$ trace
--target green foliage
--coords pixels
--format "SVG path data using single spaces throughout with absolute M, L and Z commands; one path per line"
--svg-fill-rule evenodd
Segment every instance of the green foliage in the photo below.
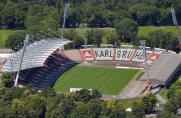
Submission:
M 101 98 L 102 95 L 101 94 L 98 90 L 93 89 L 91 92 L 91 98 Z
M 71 117 L 74 118 L 86 118 L 87 116 L 88 109 L 87 108 L 87 104 L 80 102 L 79 101 L 76 105 L 76 106 L 73 110 L 71 114 Z
M 91 99 L 87 104 L 87 108 L 88 112 L 87 110 L 87 116 L 91 118 L 95 118 L 100 116 L 101 115 L 102 105 L 102 101 L 97 99 Z
M 90 29 L 92 30 L 88 31 L 87 32 L 86 36 L 87 40 L 87 44 L 93 44 L 98 46 L 96 47 L 100 47 L 101 42 L 102 44 L 103 32 L 99 30 Z
M 112 108 L 110 113 L 109 116 L 111 118 L 126 118 L 126 115 L 125 110 L 120 104 L 116 104 L 116 106 Z
M 134 21 L 131 19 L 126 18 L 117 23 L 116 30 L 120 41 L 123 42 L 128 43 L 133 42 L 134 44 L 134 40 L 136 39 L 136 37 L 138 30 L 138 24 Z
M 47 29 L 47 27 L 51 29 L 57 28 L 58 26 L 62 26 L 64 5 L 68 1 L 70 4 L 66 25 L 66 27 L 78 27 L 82 23 L 86 23 L 90 27 L 111 27 L 115 25 L 119 20 L 126 18 L 130 18 L 136 21 L 140 25 L 173 25 L 171 18 L 170 9 L 171 7 L 175 8 L 177 15 L 178 21 L 181 21 L 181 8 L 181 4 L 180 0 L 153 0 L 149 1 L 141 0 L 97 0 L 94 1 L 90 0 L 79 0 L 75 1 L 73 0 L 69 1 L 57 0 L 43 0 L 39 1 L 33 0 L 34 1 L 20 0 L 1 0 L 0 7 L 0 25 L 3 28 L 28 28 L 31 32 L 35 32 L 41 30 Z M 35 28 L 35 31 L 32 29 Z
M 27 7 L 26 5 L 27 3 L 23 1 L 17 3 L 9 1 L 7 1 L 4 5 L 3 2 L 0 6 L 3 6 L 1 7 L 2 9 L 0 11 L 1 17 L 2 19 L 0 20 L 1 22 L 0 24 L 3 25 L 7 25 L 7 27 L 12 28 L 16 27 L 16 28 L 20 27 L 24 27 L 24 22 L 26 18 Z
M 3 74 L 0 79 L 3 80 L 1 82 L 3 83 L 1 83 L 4 87 L 8 87 L 11 88 L 14 84 L 13 80 L 11 79 L 11 75 L 9 74 Z
M 3 118 L 11 118 L 15 117 L 10 107 L 6 106 L 1 107 L 3 106 L 1 106 L 0 109 L 0 117 Z
M 73 47 L 71 48 L 75 48 L 78 49 L 82 47 L 80 46 L 85 44 L 84 43 L 85 41 L 83 37 L 78 34 L 76 30 L 72 29 L 71 29 L 67 31 L 66 31 L 64 35 L 64 37 L 68 39 L 69 40 L 73 41 Z M 67 50 L 67 47 L 66 48 Z
M 165 32 L 162 30 L 157 30 L 149 33 L 149 36 L 148 43 L 149 41 L 148 45 L 153 48 L 156 47 L 162 48 L 168 50 L 168 49 L 175 50 L 178 48 L 177 45 L 177 41 L 175 37 L 172 36 L 174 35 L 170 32 Z
M 53 8 L 55 7 L 51 7 L 44 5 L 39 5 L 38 4 L 30 6 L 28 10 L 26 22 L 26 26 L 28 30 L 29 33 L 33 34 L 37 32 L 49 30 L 53 31 L 57 30 L 58 26 L 58 13 L 57 9 Z
M 131 5 L 130 11 L 131 15 L 135 21 L 137 21 L 139 25 L 143 26 L 144 25 L 157 25 L 159 23 L 160 13 L 159 9 L 155 6 L 150 5 L 142 3 L 140 4 L 136 4 L 132 6 Z
M 88 102 L 90 99 L 94 99 L 99 98 L 101 97 L 101 93 L 100 93 L 96 90 L 92 89 L 94 90 L 89 90 L 83 89 L 79 91 L 76 91 L 74 98 L 76 101 Z
M 20 49 L 23 45 L 24 39 L 25 39 L 26 31 L 16 31 L 15 33 L 9 36 L 5 43 L 6 47 L 7 47 L 16 51 Z
M 30 91 L 28 95 L 27 93 L 28 89 L 16 88 L 0 88 L 0 117 L 13 118 L 11 117 L 26 118 L 24 117 L 33 118 L 58 118 L 56 117 L 65 118 L 69 117 L 72 118 L 99 118 L 97 117 L 106 118 L 126 118 L 126 115 L 125 110 L 119 102 L 115 101 L 111 103 L 112 105 L 107 106 L 107 101 L 104 101 L 97 98 L 101 96 L 100 95 L 96 90 L 89 91 L 84 89 L 79 92 L 77 92 L 73 94 L 71 93 L 74 96 L 80 96 L 77 98 L 81 98 L 81 100 L 78 100 L 73 97 L 70 97 L 70 95 L 64 94 L 56 94 L 52 96 L 51 92 L 55 91 L 51 89 L 46 89 L 40 93 L 31 93 Z M 90 96 L 89 100 L 88 98 L 87 100 L 86 96 Z M 86 102 L 83 101 L 86 100 Z
M 176 43 L 177 45 L 176 39 L 171 32 L 165 32 L 161 30 L 157 30 L 157 31 L 150 32 L 149 37 L 150 37 L 148 41 L 149 41 L 149 45 L 152 47 L 157 47 L 165 49 L 168 49 L 166 50 L 170 49 L 174 50 L 176 47 Z
M 53 88 L 46 88 L 42 90 L 41 95 L 45 96 L 46 97 L 51 96 L 55 96 L 56 94 L 56 93 Z
M 170 98 L 164 106 L 164 110 L 167 111 L 171 112 L 176 113 L 177 107 L 177 106 L 176 102 L 174 98 L 171 98 L 171 100 Z
M 74 29 L 68 29 L 70 30 L 65 30 L 64 37 L 67 38 L 67 39 L 73 41 L 71 40 L 75 40 L 74 39 L 77 35 L 78 32 Z
M 156 104 L 157 100 L 155 96 L 153 95 L 148 95 L 143 97 L 141 102 L 142 104 L 143 110 L 144 108 L 145 113 L 148 113 L 152 111 Z
M 144 111 L 142 104 L 138 102 L 134 102 L 133 104 L 132 111 L 135 118 L 143 118 L 144 114 L 145 114 Z
M 174 47 L 177 43 L 178 42 L 176 36 L 176 28 L 173 26 L 167 26 L 157 27 L 149 26 L 145 27 L 145 26 L 143 27 L 139 27 L 139 29 L 137 37 L 135 40 L 135 44 L 136 46 L 140 45 L 140 40 L 147 40 L 146 43 L 147 43 L 146 45 L 150 46 L 149 44 L 150 42 L 148 41 L 150 33 L 156 31 L 160 31 L 160 29 L 163 33 L 162 35 L 166 33 L 168 36 L 166 37 L 165 35 L 164 37 L 168 38 L 169 37 L 173 37 L 173 41 L 172 39 L 169 39 L 170 46 L 164 45 L 160 45 L 158 46 L 169 47 L 169 49 L 177 50 L 179 48 L 175 47 Z M 77 28 L 73 29 L 65 29 L 64 37 L 70 40 L 76 40 L 74 41 L 78 43 L 74 45 L 78 45 L 78 48 L 80 44 L 78 44 L 79 42 L 80 41 L 82 45 L 83 43 L 83 38 L 84 40 L 86 39 L 87 31 L 91 31 L 91 28 Z M 105 44 L 105 43 L 110 44 L 116 44 L 118 47 L 120 44 L 120 40 L 119 40 L 116 32 L 114 28 L 96 28 L 96 30 L 99 30 L 103 32 L 102 42 Z M 10 35 L 11 35 L 18 31 L 16 30 L 0 30 L 0 47 L 5 47 L 5 42 Z M 47 37 L 57 37 L 61 34 L 56 32 L 56 33 L 52 35 L 52 33 L 46 31 L 40 34 Z M 67 47 L 65 48 L 68 49 L 69 49 L 74 47 L 75 46 L 71 45 Z M 81 42 L 79 39 L 77 42 L 76 39 L 73 37 L 78 37 L 78 40 L 81 35 Z M 25 32 L 27 31 L 21 30 L 17 32 L 21 32 L 21 31 Z M 51 36 L 48 35 L 51 34 Z M 84 42 L 88 43 L 85 41 L 84 41 Z M 40 36 L 39 34 L 38 36 Z
M 44 98 L 39 96 L 40 95 L 31 95 L 29 96 L 28 96 L 24 98 L 18 99 L 14 99 L 12 102 L 11 108 L 16 117 L 22 118 L 27 117 L 31 117 L 38 118 L 44 116 L 46 106 L 45 101 L 45 99 Z
M 161 111 L 157 113 L 157 118 L 177 118 L 176 115 L 173 115 L 175 114 L 167 111 Z M 179 118 L 179 117 L 178 116 L 178 118 Z
M 23 91 L 25 90 L 18 88 L 4 88 L 0 89 L 0 96 L 2 97 L 0 97 L 3 101 L 7 102 L 11 102 L 13 99 L 20 98 L 23 96 Z
M 118 39 L 117 33 L 113 31 L 111 32 L 110 32 L 107 34 L 106 41 L 107 44 L 112 44 L 116 46 L 116 45 L 119 46 L 120 45 L 120 41 Z
M 91 95 L 89 90 L 83 89 L 79 91 L 76 91 L 75 98 L 75 100 L 80 101 L 87 102 L 91 99 Z
M 175 95 L 176 92 L 174 88 L 170 88 L 167 93 L 167 98 L 169 99 L 176 96 Z
M 73 43 L 74 47 L 74 48 L 78 49 L 81 48 L 81 45 L 84 45 L 85 40 L 84 39 L 82 36 L 76 35 L 78 36 L 74 37 Z
M 166 90 L 168 100 L 167 98 L 167 102 L 164 106 L 164 111 L 158 114 L 160 118 L 161 116 L 161 115 L 165 113 L 165 116 L 168 117 L 176 117 L 177 109 L 180 108 L 181 104 L 181 91 L 180 93 L 181 86 L 180 88 L 181 82 L 179 78 L 168 90 Z

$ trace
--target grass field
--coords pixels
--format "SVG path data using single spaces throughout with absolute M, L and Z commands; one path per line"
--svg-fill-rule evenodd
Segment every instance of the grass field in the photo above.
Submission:
M 0 48 L 4 48 L 5 46 L 5 42 L 9 36 L 13 34 L 16 30 L 0 30 Z
M 102 93 L 108 95 L 116 95 L 120 93 L 121 91 L 135 75 L 138 71 L 138 70 L 119 69 L 113 68 L 94 67 L 82 67 L 76 66 L 69 71 L 64 74 L 56 83 L 54 87 L 56 91 L 61 92 L 69 92 L 69 89 L 72 88 L 78 88 L 95 89 L 99 90 Z
M 162 30 L 168 32 L 168 31 L 171 32 L 176 36 L 176 30 L 175 26 L 158 26 L 160 27 L 156 26 L 142 26 L 144 27 L 139 27 L 138 35 L 141 36 L 149 37 L 148 36 L 148 34 L 153 31 L 158 30 Z M 181 29 L 181 26 L 179 26 L 179 29 Z

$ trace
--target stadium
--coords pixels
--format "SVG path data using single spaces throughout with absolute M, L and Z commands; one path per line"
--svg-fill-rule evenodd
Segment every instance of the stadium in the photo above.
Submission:
M 1 71 L 4 73 L 12 73 L 13 77 L 14 81 L 20 67 L 20 71 L 18 79 L 18 85 L 22 87 L 31 85 L 35 90 L 40 91 L 45 88 L 50 87 L 54 87 L 57 92 L 71 92 L 79 90 L 83 88 L 90 89 L 96 89 L 101 92 L 105 96 L 113 96 L 118 98 L 129 98 L 144 95 L 148 80 L 147 80 L 149 75 L 149 80 L 152 84 L 151 92 L 156 93 L 162 90 L 162 88 L 167 87 L 178 77 L 181 70 L 181 60 L 180 56 L 174 52 L 161 49 L 157 49 L 153 50 L 147 49 L 146 54 L 146 58 L 148 65 L 148 72 L 146 72 L 146 67 L 145 63 L 142 49 L 136 48 L 106 48 L 108 47 L 100 48 L 88 48 L 80 49 L 64 50 L 64 46 L 72 42 L 66 39 L 60 39 L 56 38 L 54 39 L 48 39 L 34 42 L 34 43 L 27 45 L 25 50 L 23 53 L 23 49 L 15 53 L 12 53 L 7 59 L 2 67 Z

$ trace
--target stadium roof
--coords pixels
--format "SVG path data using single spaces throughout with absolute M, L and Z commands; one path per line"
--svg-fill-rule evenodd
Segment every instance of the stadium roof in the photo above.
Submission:
M 175 73 L 180 68 L 181 64 L 181 55 L 176 54 L 167 52 L 163 53 L 154 63 L 153 61 L 153 65 L 149 68 L 149 76 L 151 77 L 149 77 L 152 82 L 155 82 L 162 85 L 165 85 L 167 81 L 170 81 Z M 145 80 L 146 82 L 147 78 L 147 74 L 146 73 L 139 79 L 141 80 Z
M 48 39 L 35 42 L 27 46 L 25 51 L 21 68 L 21 70 L 32 68 L 38 67 L 42 67 L 43 65 L 43 64 L 50 54 L 58 48 L 66 44 L 71 42 L 71 41 L 64 39 L 52 38 L 54 39 Z M 17 52 L 12 54 L 3 67 L 2 72 L 14 72 L 18 71 L 19 66 L 20 62 L 20 60 L 22 53 L 22 48 L 21 50 Z

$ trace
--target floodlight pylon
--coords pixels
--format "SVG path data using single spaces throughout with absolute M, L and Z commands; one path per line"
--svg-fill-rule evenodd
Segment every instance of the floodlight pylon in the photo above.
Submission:
M 23 60 L 24 55 L 26 48 L 27 44 L 28 46 L 29 40 L 29 35 L 26 35 L 24 42 L 24 45 L 22 49 L 22 54 L 20 60 L 18 71 L 16 75 L 16 77 L 14 85 L 16 88 L 18 85 L 19 73 L 20 73 Z

